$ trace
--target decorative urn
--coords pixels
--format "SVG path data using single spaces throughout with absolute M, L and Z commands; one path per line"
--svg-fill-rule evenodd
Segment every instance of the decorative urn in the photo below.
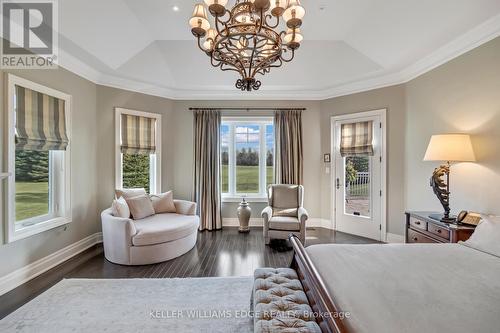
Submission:
M 239 228 L 239 232 L 244 233 L 246 233 L 250 231 L 249 226 L 249 222 L 251 215 L 251 208 L 248 203 L 245 199 L 244 196 L 237 210 L 237 214 L 239 221 L 240 226 Z

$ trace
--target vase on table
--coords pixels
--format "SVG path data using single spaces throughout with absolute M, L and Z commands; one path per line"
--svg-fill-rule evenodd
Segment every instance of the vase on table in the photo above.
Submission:
M 244 198 L 242 198 L 242 201 L 239 206 L 237 210 L 237 214 L 239 221 L 240 226 L 239 228 L 239 232 L 243 233 L 247 233 L 250 231 L 249 226 L 249 222 L 251 215 L 251 208 Z

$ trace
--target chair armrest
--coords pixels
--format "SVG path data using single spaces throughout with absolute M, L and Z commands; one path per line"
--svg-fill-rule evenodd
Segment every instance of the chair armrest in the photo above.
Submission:
M 268 206 L 266 207 L 265 207 L 261 213 L 261 217 L 263 218 L 265 222 L 269 221 L 269 220 L 272 216 L 272 207 Z
M 177 214 L 188 215 L 196 215 L 197 204 L 194 202 L 183 200 L 174 200 L 174 204 L 176 208 L 176 212 Z
M 298 218 L 300 222 L 305 224 L 305 222 L 309 217 L 307 210 L 303 207 L 299 207 L 298 212 Z
M 101 214 L 101 218 L 103 230 L 105 229 L 110 230 L 116 230 L 120 229 L 124 233 L 125 233 L 131 237 L 135 235 L 137 231 L 133 222 L 130 218 L 126 218 L 116 217 L 111 214 L 111 209 L 106 209 Z

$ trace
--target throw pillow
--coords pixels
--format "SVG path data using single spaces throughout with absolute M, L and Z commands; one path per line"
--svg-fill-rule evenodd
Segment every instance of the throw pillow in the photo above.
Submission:
M 121 197 L 118 199 L 113 200 L 112 207 L 112 212 L 113 216 L 123 218 L 129 218 L 130 216 L 130 210 L 128 205 L 126 201 L 123 197 Z
M 155 213 L 151 199 L 146 195 L 143 195 L 131 198 L 127 198 L 126 201 L 130 209 L 130 211 L 134 220 L 138 220 L 154 215 Z
M 176 213 L 176 209 L 173 198 L 173 193 L 174 192 L 171 191 L 157 195 L 152 195 L 150 196 L 151 198 L 155 213 L 157 214 L 164 213 Z
M 478 250 L 500 257 L 500 216 L 484 216 L 483 214 L 481 223 L 477 226 L 475 230 L 469 239 L 462 244 Z
M 122 197 L 125 199 L 131 198 L 147 194 L 144 188 L 133 188 L 131 189 L 117 189 L 115 190 L 115 194 L 116 198 L 118 198 Z
M 288 217 L 298 217 L 298 209 L 296 208 L 273 208 L 273 216 Z

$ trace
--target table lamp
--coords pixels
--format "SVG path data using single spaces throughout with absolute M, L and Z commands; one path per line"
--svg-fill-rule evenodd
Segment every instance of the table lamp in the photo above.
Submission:
M 448 223 L 456 222 L 456 218 L 450 215 L 450 167 L 452 162 L 473 162 L 476 160 L 471 141 L 470 136 L 466 134 L 443 134 L 441 135 L 433 135 L 431 138 L 425 154 L 424 161 L 440 161 L 446 163 L 435 169 L 429 183 L 444 209 L 444 214 L 434 214 L 430 215 L 431 218 Z

